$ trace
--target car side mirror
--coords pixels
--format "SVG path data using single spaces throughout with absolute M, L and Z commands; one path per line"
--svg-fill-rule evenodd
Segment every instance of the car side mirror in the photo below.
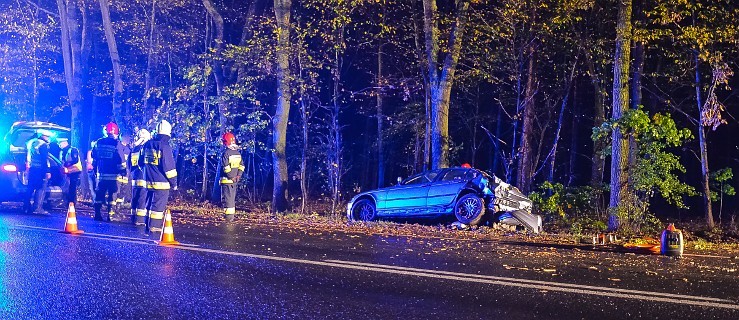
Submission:
M 397 185 L 400 185 L 402 181 L 402 178 L 401 177 L 397 177 Z

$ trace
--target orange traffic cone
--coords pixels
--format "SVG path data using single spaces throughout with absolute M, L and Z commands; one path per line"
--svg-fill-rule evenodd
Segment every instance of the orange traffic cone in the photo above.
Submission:
M 77 224 L 76 213 L 74 203 L 70 202 L 68 207 L 68 211 L 63 232 L 63 233 L 74 234 L 80 234 L 84 232 L 84 231 L 78 229 Z
M 171 214 L 169 210 L 167 210 L 164 218 L 162 231 L 160 239 L 159 245 L 177 245 L 180 243 L 174 240 L 174 236 L 172 222 Z

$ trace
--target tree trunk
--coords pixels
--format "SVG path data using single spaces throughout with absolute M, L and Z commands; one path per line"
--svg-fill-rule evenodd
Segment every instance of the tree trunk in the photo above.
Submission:
M 105 37 L 112 65 L 113 79 L 113 85 L 112 108 L 113 117 L 118 125 L 125 128 L 125 124 L 122 116 L 121 107 L 123 96 L 123 86 L 121 62 L 114 31 L 111 20 L 109 2 L 111 0 L 99 0 Z
M 448 133 L 449 107 L 454 75 L 460 55 L 464 31 L 467 21 L 467 13 L 469 6 L 469 2 L 464 0 L 457 1 L 455 19 L 451 27 L 448 43 L 447 54 L 440 69 L 438 60 L 440 47 L 439 39 L 438 12 L 436 0 L 423 0 L 424 14 L 425 47 L 428 66 L 430 94 L 431 128 L 431 169 L 448 167 L 449 161 L 448 156 L 450 139 Z
M 617 20 L 616 43 L 614 58 L 614 72 L 612 114 L 613 119 L 620 119 L 629 106 L 629 69 L 630 61 L 632 0 L 620 0 Z M 613 128 L 612 143 L 611 180 L 608 229 L 614 231 L 620 227 L 617 212 L 623 197 L 627 191 L 627 176 L 626 167 L 628 163 L 629 145 L 628 140 L 624 137 L 619 127 Z
M 578 94 L 578 87 L 575 81 L 573 89 L 573 95 L 571 111 L 572 118 L 571 119 L 571 136 L 569 154 L 569 163 L 568 178 L 566 186 L 569 187 L 574 186 L 577 182 L 577 162 L 579 148 L 578 147 L 579 142 L 578 139 L 579 136 L 578 131 L 578 106 L 577 102 Z
M 585 62 L 594 92 L 594 104 L 593 125 L 594 127 L 601 126 L 605 121 L 605 93 L 603 89 L 595 67 L 595 64 L 592 57 L 583 43 L 581 43 L 580 46 L 585 58 Z M 594 141 L 593 150 L 591 158 L 592 163 L 591 172 L 590 186 L 594 188 L 602 188 L 605 165 L 605 160 L 601 153 L 604 148 L 604 144 L 599 141 Z
M 154 111 L 149 105 L 149 97 L 151 86 L 151 68 L 153 67 L 154 35 L 155 26 L 156 22 L 156 0 L 152 0 L 151 5 L 151 11 L 148 42 L 147 55 L 147 61 L 145 74 L 143 103 L 145 115 L 145 117 L 150 118 L 154 115 Z
M 277 65 L 277 79 L 278 83 L 277 92 L 277 101 L 275 113 L 272 119 L 273 133 L 272 139 L 273 145 L 273 191 L 272 208 L 274 212 L 282 212 L 288 209 L 287 196 L 287 183 L 288 177 L 285 148 L 286 150 L 286 137 L 291 99 L 291 89 L 290 82 L 291 78 L 290 65 L 290 19 L 292 0 L 274 0 L 274 7 L 277 26 L 277 49 L 276 53 Z
M 695 84 L 696 98 L 698 109 L 698 136 L 701 170 L 701 183 L 706 224 L 711 230 L 715 227 L 715 223 L 712 212 L 711 193 L 709 182 L 709 171 L 707 151 L 706 132 L 703 121 L 703 102 L 701 96 L 701 82 L 699 66 L 699 60 L 697 52 L 694 53 L 695 73 Z
M 555 167 L 558 143 L 561 135 L 562 127 L 564 124 L 564 116 L 569 99 L 572 84 L 577 64 L 577 59 L 572 67 L 571 72 L 568 79 L 565 85 L 566 89 L 561 105 L 556 129 L 550 158 L 549 168 L 548 181 L 554 182 Z
M 219 56 L 223 48 L 224 30 L 224 20 L 220 13 L 211 0 L 202 0 L 204 6 L 209 15 L 212 19 L 215 25 L 215 45 L 213 53 L 215 57 L 212 61 L 214 68 L 213 72 L 216 88 L 216 98 L 218 102 L 219 126 L 219 133 L 221 136 L 226 133 L 229 124 L 226 116 L 227 110 L 227 103 L 223 97 L 224 83 L 224 68 Z M 211 201 L 215 203 L 220 202 L 220 183 L 219 179 L 221 171 L 221 163 L 219 160 L 216 170 L 216 179 L 214 179 L 212 188 Z
M 381 42 L 378 47 L 377 60 L 377 75 L 376 84 L 377 88 L 376 103 L 377 133 L 377 187 L 381 188 L 385 186 L 385 161 L 384 156 L 383 133 L 383 87 L 384 83 L 382 71 L 383 71 L 383 45 Z
M 525 91 L 524 110 L 522 125 L 521 141 L 519 151 L 520 153 L 517 172 L 517 186 L 524 194 L 528 194 L 531 190 L 531 186 L 534 166 L 533 159 L 533 148 L 532 143 L 533 127 L 533 123 L 535 115 L 535 94 L 537 90 L 537 84 L 535 68 L 536 51 L 534 44 L 530 44 L 528 48 L 527 79 Z
M 57 0 L 57 5 L 60 17 L 61 34 L 65 79 L 71 112 L 71 145 L 79 147 L 82 140 L 82 133 L 81 120 L 79 114 L 82 106 L 81 83 L 81 64 L 80 29 L 78 21 L 78 14 L 75 0 Z

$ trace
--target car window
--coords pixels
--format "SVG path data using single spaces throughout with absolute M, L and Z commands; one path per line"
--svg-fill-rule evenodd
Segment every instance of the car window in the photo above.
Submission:
M 441 180 L 442 181 L 463 181 L 469 179 L 474 176 L 468 174 L 468 171 L 472 171 L 473 170 L 463 169 L 451 169 L 445 173 Z
M 36 136 L 35 129 L 19 129 L 13 133 L 10 139 L 11 144 L 15 147 L 20 147 L 25 148 L 28 141 Z M 56 138 L 62 138 L 69 139 L 70 137 L 69 132 L 61 131 L 60 130 L 48 129 L 50 131 L 54 134 Z
M 432 181 L 434 181 L 440 172 L 440 170 L 436 170 L 428 172 L 425 175 L 429 182 Z
M 428 180 L 427 176 L 423 174 L 420 174 L 409 178 L 402 182 L 402 185 L 410 185 L 421 184 L 429 182 L 431 180 Z

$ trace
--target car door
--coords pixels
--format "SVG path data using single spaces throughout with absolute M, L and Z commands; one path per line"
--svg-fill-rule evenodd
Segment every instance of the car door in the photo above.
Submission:
M 436 213 L 447 212 L 449 208 L 453 206 L 459 192 L 467 183 L 469 181 L 467 172 L 472 169 L 460 168 L 451 168 L 453 169 L 448 169 L 441 173 L 441 176 L 429 185 L 427 197 L 427 207 L 429 208 L 429 212 Z
M 402 182 L 401 185 L 388 189 L 385 198 L 385 209 L 388 214 L 393 215 L 407 215 L 426 214 L 426 197 L 431 180 L 430 178 L 434 178 L 439 171 L 432 171 L 420 174 L 411 177 Z

